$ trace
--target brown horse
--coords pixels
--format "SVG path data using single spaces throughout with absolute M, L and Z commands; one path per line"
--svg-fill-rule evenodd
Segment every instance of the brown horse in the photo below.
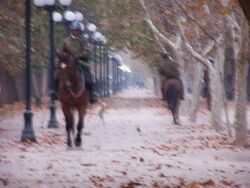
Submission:
M 81 133 L 84 126 L 84 118 L 86 114 L 87 110 L 87 106 L 90 96 L 90 92 L 85 86 L 85 82 L 84 75 L 81 73 L 79 65 L 75 56 L 69 52 L 60 52 L 62 53 L 57 52 L 58 62 L 58 66 L 59 88 L 59 99 L 61 103 L 63 113 L 65 117 L 66 122 L 67 140 L 67 146 L 72 147 L 71 133 L 74 134 L 74 110 L 77 110 L 79 119 L 78 121 L 77 130 L 78 131 L 75 140 L 75 146 L 81 146 Z
M 170 110 L 173 116 L 173 120 L 175 124 L 180 124 L 179 121 L 179 110 L 181 94 L 183 87 L 179 79 L 177 79 L 171 78 L 173 79 L 168 79 L 163 82 L 163 98 L 167 101 L 168 107 Z

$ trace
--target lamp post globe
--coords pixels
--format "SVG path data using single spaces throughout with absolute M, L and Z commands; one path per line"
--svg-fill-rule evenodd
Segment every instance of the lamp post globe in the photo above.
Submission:
M 97 31 L 95 33 L 94 31 L 93 38 L 98 42 L 102 41 L 101 40 L 101 33 Z
M 61 22 L 62 20 L 62 15 L 58 12 L 53 12 L 52 17 L 53 17 L 53 21 L 56 22 Z
M 38 7 L 43 7 L 45 5 L 45 1 L 43 0 L 34 0 L 34 4 Z
M 100 39 L 103 44 L 106 44 L 107 42 L 107 41 L 106 37 L 102 34 L 100 35 Z
M 68 10 L 64 12 L 63 16 L 66 21 L 71 22 L 75 20 L 75 15 L 72 11 Z
M 84 18 L 83 14 L 81 12 L 77 11 L 74 12 L 75 16 L 75 20 L 78 20 L 76 21 L 82 22 Z
M 87 26 L 88 31 L 92 32 L 90 33 L 95 33 L 97 29 L 96 25 L 92 23 L 89 23 Z
M 47 6 L 53 6 L 55 4 L 55 0 L 44 0 L 44 4 Z
M 56 4 L 56 0 L 34 0 L 34 4 L 38 7 L 53 6 Z M 73 0 L 59 0 L 59 2 L 62 6 L 66 7 L 70 5 L 72 1 Z
M 84 31 L 85 27 L 83 23 L 80 23 L 81 31 L 82 33 Z
M 88 33 L 84 33 L 83 36 L 85 39 L 89 39 L 89 34 Z
M 63 6 L 69 6 L 71 4 L 72 0 L 59 0 L 60 4 Z

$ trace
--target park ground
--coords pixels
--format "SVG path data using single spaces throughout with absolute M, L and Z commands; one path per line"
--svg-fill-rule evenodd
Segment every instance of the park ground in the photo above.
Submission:
M 172 124 L 172 118 L 163 101 L 157 98 L 149 90 L 128 90 L 103 100 L 106 104 L 103 119 L 99 116 L 101 107 L 98 103 L 89 110 L 85 120 L 85 127 L 83 131 L 83 143 L 81 148 L 68 149 L 65 143 L 66 135 L 63 115 L 58 104 L 57 116 L 59 123 L 59 129 L 48 129 L 47 125 L 49 117 L 49 111 L 46 104 L 39 108 L 33 106 L 33 125 L 38 143 L 20 142 L 21 134 L 24 125 L 23 114 L 24 108 L 14 108 L 4 116 L 0 118 L 0 187 L 21 188 L 57 188 L 120 187 L 124 188 L 143 187 L 187 187 L 191 188 L 204 187 L 250 187 L 250 147 L 243 148 L 235 146 L 233 138 L 229 137 L 226 131 L 216 132 L 210 125 L 209 113 L 202 104 L 199 110 L 197 121 L 193 123 L 189 122 L 188 115 L 180 114 L 181 126 Z M 233 117 L 233 103 L 229 107 L 231 120 Z M 250 109 L 248 104 L 248 115 Z

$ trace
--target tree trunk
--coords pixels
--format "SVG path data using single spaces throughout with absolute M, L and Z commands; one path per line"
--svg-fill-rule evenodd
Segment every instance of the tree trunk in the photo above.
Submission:
M 250 64 L 248 68 L 248 72 L 247 85 L 247 98 L 249 102 L 250 100 Z M 249 63 L 250 63 L 250 62 L 249 61 Z
M 216 131 L 220 131 L 221 129 L 221 109 L 219 103 L 218 93 L 217 89 L 218 85 L 218 77 L 215 70 L 213 69 L 209 69 L 209 76 L 211 79 L 211 100 L 212 98 L 211 105 L 211 123 L 213 127 L 214 127 Z
M 196 117 L 198 109 L 198 105 L 200 97 L 200 93 L 202 84 L 202 79 L 204 74 L 204 70 L 205 70 L 203 65 L 197 62 L 196 66 L 195 67 L 194 84 L 193 86 L 192 97 L 193 100 L 192 101 L 189 115 L 189 119 L 191 122 L 195 122 L 196 121 Z M 212 42 L 214 43 L 210 43 L 205 49 L 202 54 L 204 57 L 213 49 L 215 45 L 214 44 L 216 43 Z M 208 98 L 209 96 L 207 95 L 206 97 Z M 209 109 L 210 111 L 210 107 L 208 107 Z
M 247 80 L 247 76 L 248 64 L 246 56 L 246 50 L 248 46 L 248 25 L 247 20 L 243 18 L 242 21 L 241 32 L 242 30 L 240 48 L 236 64 L 236 109 L 234 127 L 235 125 L 236 139 L 236 144 L 240 146 L 246 146 L 247 144 L 247 126 L 246 109 L 247 95 L 246 97 Z
M 184 34 L 184 30 L 183 29 L 181 33 L 185 43 L 184 43 L 186 48 L 191 54 L 194 58 L 195 58 L 207 68 L 208 68 L 210 80 L 211 80 L 211 91 L 212 103 L 211 112 L 212 110 L 211 118 L 211 122 L 213 127 L 218 131 L 221 129 L 221 119 L 220 112 L 221 114 L 222 105 L 219 101 L 220 99 L 216 97 L 222 96 L 221 95 L 221 89 L 217 89 L 219 83 L 219 88 L 221 88 L 220 76 L 216 70 L 217 65 L 219 69 L 221 62 L 223 62 L 224 48 L 218 46 L 221 40 L 221 37 L 219 37 L 216 43 L 217 45 L 217 50 L 218 56 L 216 60 L 215 65 L 211 63 L 208 59 L 204 58 L 204 56 L 196 52 L 188 42 Z
M 157 68 L 154 68 L 153 71 L 153 80 L 154 88 L 154 92 L 156 96 L 162 98 L 161 85 L 161 80 L 158 73 Z
M 189 119 L 191 122 L 195 122 L 196 121 L 196 117 L 198 109 L 199 100 L 200 98 L 200 94 L 202 83 L 203 67 L 200 63 L 196 64 L 195 69 L 194 80 L 193 85 L 192 96 L 192 100 L 190 110 Z
M 212 102 L 211 109 L 212 115 L 211 119 L 212 125 L 215 129 L 215 130 L 220 131 L 221 129 L 222 119 L 223 99 L 223 95 L 224 95 L 222 82 L 221 77 L 222 79 L 222 73 L 224 61 L 224 50 L 225 50 L 224 46 L 222 47 L 217 47 L 217 54 L 215 62 L 215 67 L 213 71 L 210 71 L 211 88 Z

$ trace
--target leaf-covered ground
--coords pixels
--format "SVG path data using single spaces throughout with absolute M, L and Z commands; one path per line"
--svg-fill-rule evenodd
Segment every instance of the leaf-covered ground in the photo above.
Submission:
M 139 91 L 131 90 L 105 100 L 104 122 L 99 116 L 101 107 L 97 105 L 90 109 L 86 117 L 83 135 L 83 146 L 79 149 L 68 150 L 65 144 L 65 136 L 64 119 L 60 109 L 58 109 L 57 116 L 60 125 L 60 129 L 48 129 L 47 124 L 49 116 L 48 108 L 34 109 L 33 123 L 35 132 L 39 143 L 24 143 L 20 142 L 21 131 L 23 127 L 23 110 L 17 108 L 13 113 L 9 113 L 0 120 L 0 187 L 34 187 L 38 188 L 49 187 L 121 187 L 188 187 L 192 188 L 201 187 L 250 187 L 250 148 L 236 148 L 233 140 L 224 133 L 216 133 L 209 124 L 209 114 L 202 106 L 196 123 L 190 123 L 187 116 L 182 113 L 181 118 L 182 126 L 172 125 L 172 119 L 163 102 L 156 98 L 148 91 Z

